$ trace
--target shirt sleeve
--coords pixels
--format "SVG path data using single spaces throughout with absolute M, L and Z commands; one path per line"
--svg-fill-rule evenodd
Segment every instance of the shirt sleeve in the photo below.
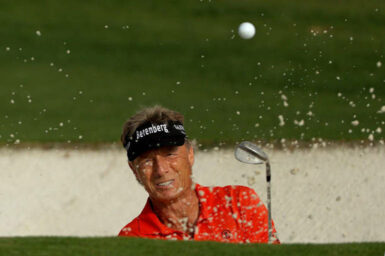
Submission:
M 141 234 L 137 231 L 139 231 L 139 222 L 138 218 L 135 218 L 132 222 L 128 224 L 124 227 L 122 229 L 119 233 L 118 236 L 133 237 L 141 237 Z
M 138 237 L 140 235 L 132 231 L 130 227 L 125 227 L 119 232 L 118 236 L 134 237 Z
M 243 229 L 244 233 L 245 242 L 252 243 L 268 243 L 268 212 L 265 206 L 253 189 L 245 187 L 241 187 L 239 194 L 239 208 L 240 216 Z M 273 231 L 272 240 L 274 244 L 280 244 L 274 224 L 272 220 L 272 227 Z

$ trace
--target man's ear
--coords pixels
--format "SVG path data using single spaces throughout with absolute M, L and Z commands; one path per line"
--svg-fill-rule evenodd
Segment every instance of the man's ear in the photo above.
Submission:
M 192 144 L 189 148 L 188 146 L 189 153 L 188 151 L 188 158 L 191 165 L 192 166 L 193 166 L 195 158 L 194 155 L 194 150 Z
M 142 183 L 138 174 L 137 169 L 132 161 L 128 161 L 128 165 L 129 165 L 136 178 L 138 182 L 138 183 L 142 184 Z
M 133 163 L 130 161 L 128 161 L 128 164 L 131 170 L 135 173 L 135 169 Z

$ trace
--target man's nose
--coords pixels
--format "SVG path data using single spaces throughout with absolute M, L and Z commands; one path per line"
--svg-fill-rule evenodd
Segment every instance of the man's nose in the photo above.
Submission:
M 168 172 L 169 169 L 168 166 L 167 160 L 163 157 L 159 155 L 155 156 L 154 166 L 155 174 L 159 176 L 161 176 Z

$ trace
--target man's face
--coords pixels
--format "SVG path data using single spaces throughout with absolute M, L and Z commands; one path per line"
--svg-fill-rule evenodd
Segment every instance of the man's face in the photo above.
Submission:
M 192 188 L 192 180 L 191 176 L 192 172 L 192 167 L 194 160 L 194 153 L 192 147 L 184 145 L 180 146 L 163 147 L 151 150 L 144 153 L 131 162 L 129 162 L 131 169 L 133 170 L 136 177 L 142 184 L 148 193 L 151 199 L 161 201 L 169 201 L 175 199 Z

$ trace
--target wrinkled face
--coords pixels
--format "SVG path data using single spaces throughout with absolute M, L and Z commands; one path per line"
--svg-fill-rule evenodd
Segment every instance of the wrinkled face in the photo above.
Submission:
M 151 199 L 161 201 L 168 201 L 173 200 L 192 188 L 192 167 L 194 160 L 194 155 L 193 148 L 185 145 L 179 146 L 173 146 L 150 150 L 144 153 L 131 162 L 129 164 L 139 182 L 142 184 L 148 193 Z

